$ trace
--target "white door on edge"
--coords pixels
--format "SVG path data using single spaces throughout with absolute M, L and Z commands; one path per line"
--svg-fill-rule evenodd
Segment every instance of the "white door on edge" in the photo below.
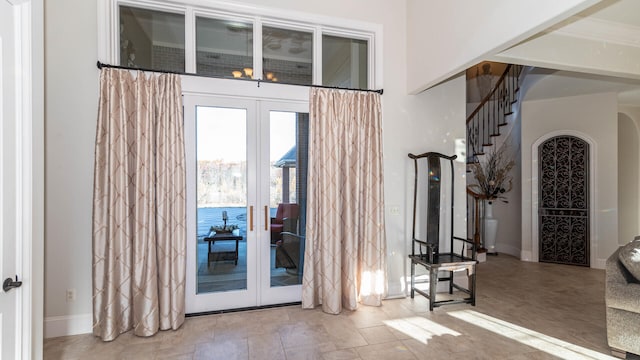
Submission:
M 18 206 L 16 194 L 17 186 L 16 173 L 18 169 L 17 156 L 17 143 L 16 139 L 17 127 L 16 90 L 18 89 L 16 81 L 17 77 L 16 51 L 17 43 L 15 27 L 16 23 L 15 6 L 5 0 L 0 0 L 0 116 L 2 127 L 0 134 L 0 154 L 1 158 L 0 167 L 0 201 L 2 205 L 2 214 L 0 218 L 0 281 L 9 278 L 15 280 L 17 269 L 16 224 L 18 220 L 17 213 Z M 9 359 L 20 358 L 21 339 L 17 321 L 18 299 L 22 289 L 18 288 L 8 289 L 0 291 L 0 354 L 2 359 Z

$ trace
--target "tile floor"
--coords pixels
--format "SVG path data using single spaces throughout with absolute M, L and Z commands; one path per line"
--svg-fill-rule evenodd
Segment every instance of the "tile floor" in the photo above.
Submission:
M 299 306 L 189 318 L 179 331 L 165 331 L 149 338 L 142 338 L 126 333 L 110 343 L 104 343 L 90 334 L 49 339 L 44 342 L 44 359 L 391 359 L 395 360 L 412 359 L 607 359 L 610 354 L 606 339 L 604 293 L 604 271 L 572 266 L 522 262 L 507 255 L 498 255 L 478 265 L 478 295 L 476 307 L 462 304 L 437 308 L 432 312 L 428 312 L 428 302 L 422 297 L 386 300 L 381 308 L 362 306 L 356 311 L 345 311 L 339 315 L 328 315 L 319 310 L 301 310 Z M 543 335 L 565 342 L 559 344 Z

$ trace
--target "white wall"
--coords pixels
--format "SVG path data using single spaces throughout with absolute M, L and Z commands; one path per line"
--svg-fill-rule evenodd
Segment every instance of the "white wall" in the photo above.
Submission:
M 593 152 L 594 157 L 591 161 L 595 182 L 591 184 L 594 190 L 595 197 L 590 204 L 593 209 L 591 220 L 593 224 L 591 238 L 592 267 L 603 268 L 606 259 L 618 246 L 618 217 L 617 210 L 618 176 L 617 165 L 618 157 L 617 134 L 618 123 L 617 118 L 617 99 L 615 93 L 600 94 L 534 101 L 524 101 L 522 106 L 522 260 L 530 260 L 537 257 L 533 254 L 532 223 L 532 210 L 537 199 L 533 199 L 532 190 L 532 170 L 532 166 L 533 145 L 538 139 L 552 132 L 569 130 L 583 134 L 594 142 Z
M 79 0 L 61 0 L 45 3 L 46 87 L 46 250 L 45 316 L 49 330 L 48 335 L 89 331 L 92 304 L 91 229 L 93 161 L 98 92 L 97 47 L 96 2 Z M 384 30 L 383 79 L 384 88 L 383 103 L 385 195 L 387 206 L 387 229 L 390 295 L 404 295 L 404 279 L 406 272 L 407 225 L 409 184 L 413 175 L 409 168 L 408 152 L 427 151 L 453 152 L 453 138 L 464 138 L 464 80 L 457 79 L 416 97 L 406 95 L 407 82 L 406 65 L 406 9 L 403 2 L 359 0 L 355 1 L 327 0 L 320 2 L 308 2 L 295 0 L 247 1 L 243 2 L 329 16 L 333 16 L 381 24 Z M 77 289 L 77 299 L 73 302 L 65 302 L 65 291 L 70 288 Z M 458 201 L 464 201 L 464 187 L 459 185 Z M 390 215 L 390 207 L 399 207 L 399 215 Z M 462 202 L 459 216 L 462 221 L 465 210 Z M 457 225 L 461 232 L 465 230 L 464 223 L 460 221 Z M 73 16 L 69 16 L 69 9 L 73 9 Z
M 500 0 L 469 1 L 465 0 L 455 0 L 443 1 L 407 0 L 407 10 L 408 46 L 407 65 L 406 70 L 409 75 L 407 86 L 408 92 L 417 93 L 493 55 L 586 8 L 602 0 L 566 0 L 562 1 L 550 0 L 526 1 Z
M 64 325 L 53 316 L 91 314 L 92 284 L 91 248 L 93 161 L 98 92 L 98 72 L 96 68 L 97 52 L 96 3 L 92 1 L 76 0 L 45 1 L 45 173 L 45 336 L 49 335 L 51 326 Z M 66 289 L 76 289 L 76 301 L 66 302 Z
M 618 164 L 618 201 L 619 223 L 619 244 L 623 244 L 632 240 L 635 236 L 640 234 L 640 133 L 639 129 L 640 115 L 640 107 L 620 106 L 618 116 Z
M 432 151 L 452 156 L 455 152 L 454 139 L 466 139 L 465 121 L 466 117 L 466 83 L 464 73 L 452 79 L 415 96 L 410 96 L 406 111 L 408 118 L 401 124 L 391 120 L 384 130 L 385 144 L 385 195 L 388 209 L 392 206 L 398 206 L 401 210 L 399 215 L 387 215 L 387 244 L 393 247 L 389 249 L 389 264 L 390 278 L 389 285 L 390 295 L 406 291 L 410 264 L 406 258 L 411 248 L 414 184 L 415 174 L 414 161 L 408 158 L 408 153 L 419 154 Z M 455 173 L 454 236 L 467 237 L 466 222 L 466 166 L 464 161 L 454 163 Z M 445 196 L 449 192 L 443 188 Z M 450 171 L 445 166 L 443 171 Z

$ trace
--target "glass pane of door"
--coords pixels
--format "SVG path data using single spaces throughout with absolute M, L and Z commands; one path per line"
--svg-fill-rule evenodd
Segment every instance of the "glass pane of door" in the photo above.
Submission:
M 270 273 L 269 286 L 274 287 L 297 285 L 302 283 L 303 256 L 305 245 L 306 207 L 306 192 L 308 121 L 308 114 L 289 111 L 269 111 L 269 205 L 271 218 L 270 227 Z
M 206 106 L 196 106 L 197 162 L 197 293 L 216 292 L 243 289 L 247 289 L 247 162 L 246 135 L 247 137 L 246 109 L 226 108 Z

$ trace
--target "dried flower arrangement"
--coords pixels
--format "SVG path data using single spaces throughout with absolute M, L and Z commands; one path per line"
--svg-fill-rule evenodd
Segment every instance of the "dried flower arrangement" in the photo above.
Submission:
M 515 162 L 506 154 L 507 146 L 502 146 L 497 150 L 493 150 L 486 155 L 486 160 L 479 162 L 470 164 L 469 166 L 477 182 L 468 186 L 470 190 L 483 196 L 490 202 L 494 200 L 499 200 L 508 203 L 504 194 L 508 192 L 512 189 L 512 176 L 509 171 L 515 166 Z

